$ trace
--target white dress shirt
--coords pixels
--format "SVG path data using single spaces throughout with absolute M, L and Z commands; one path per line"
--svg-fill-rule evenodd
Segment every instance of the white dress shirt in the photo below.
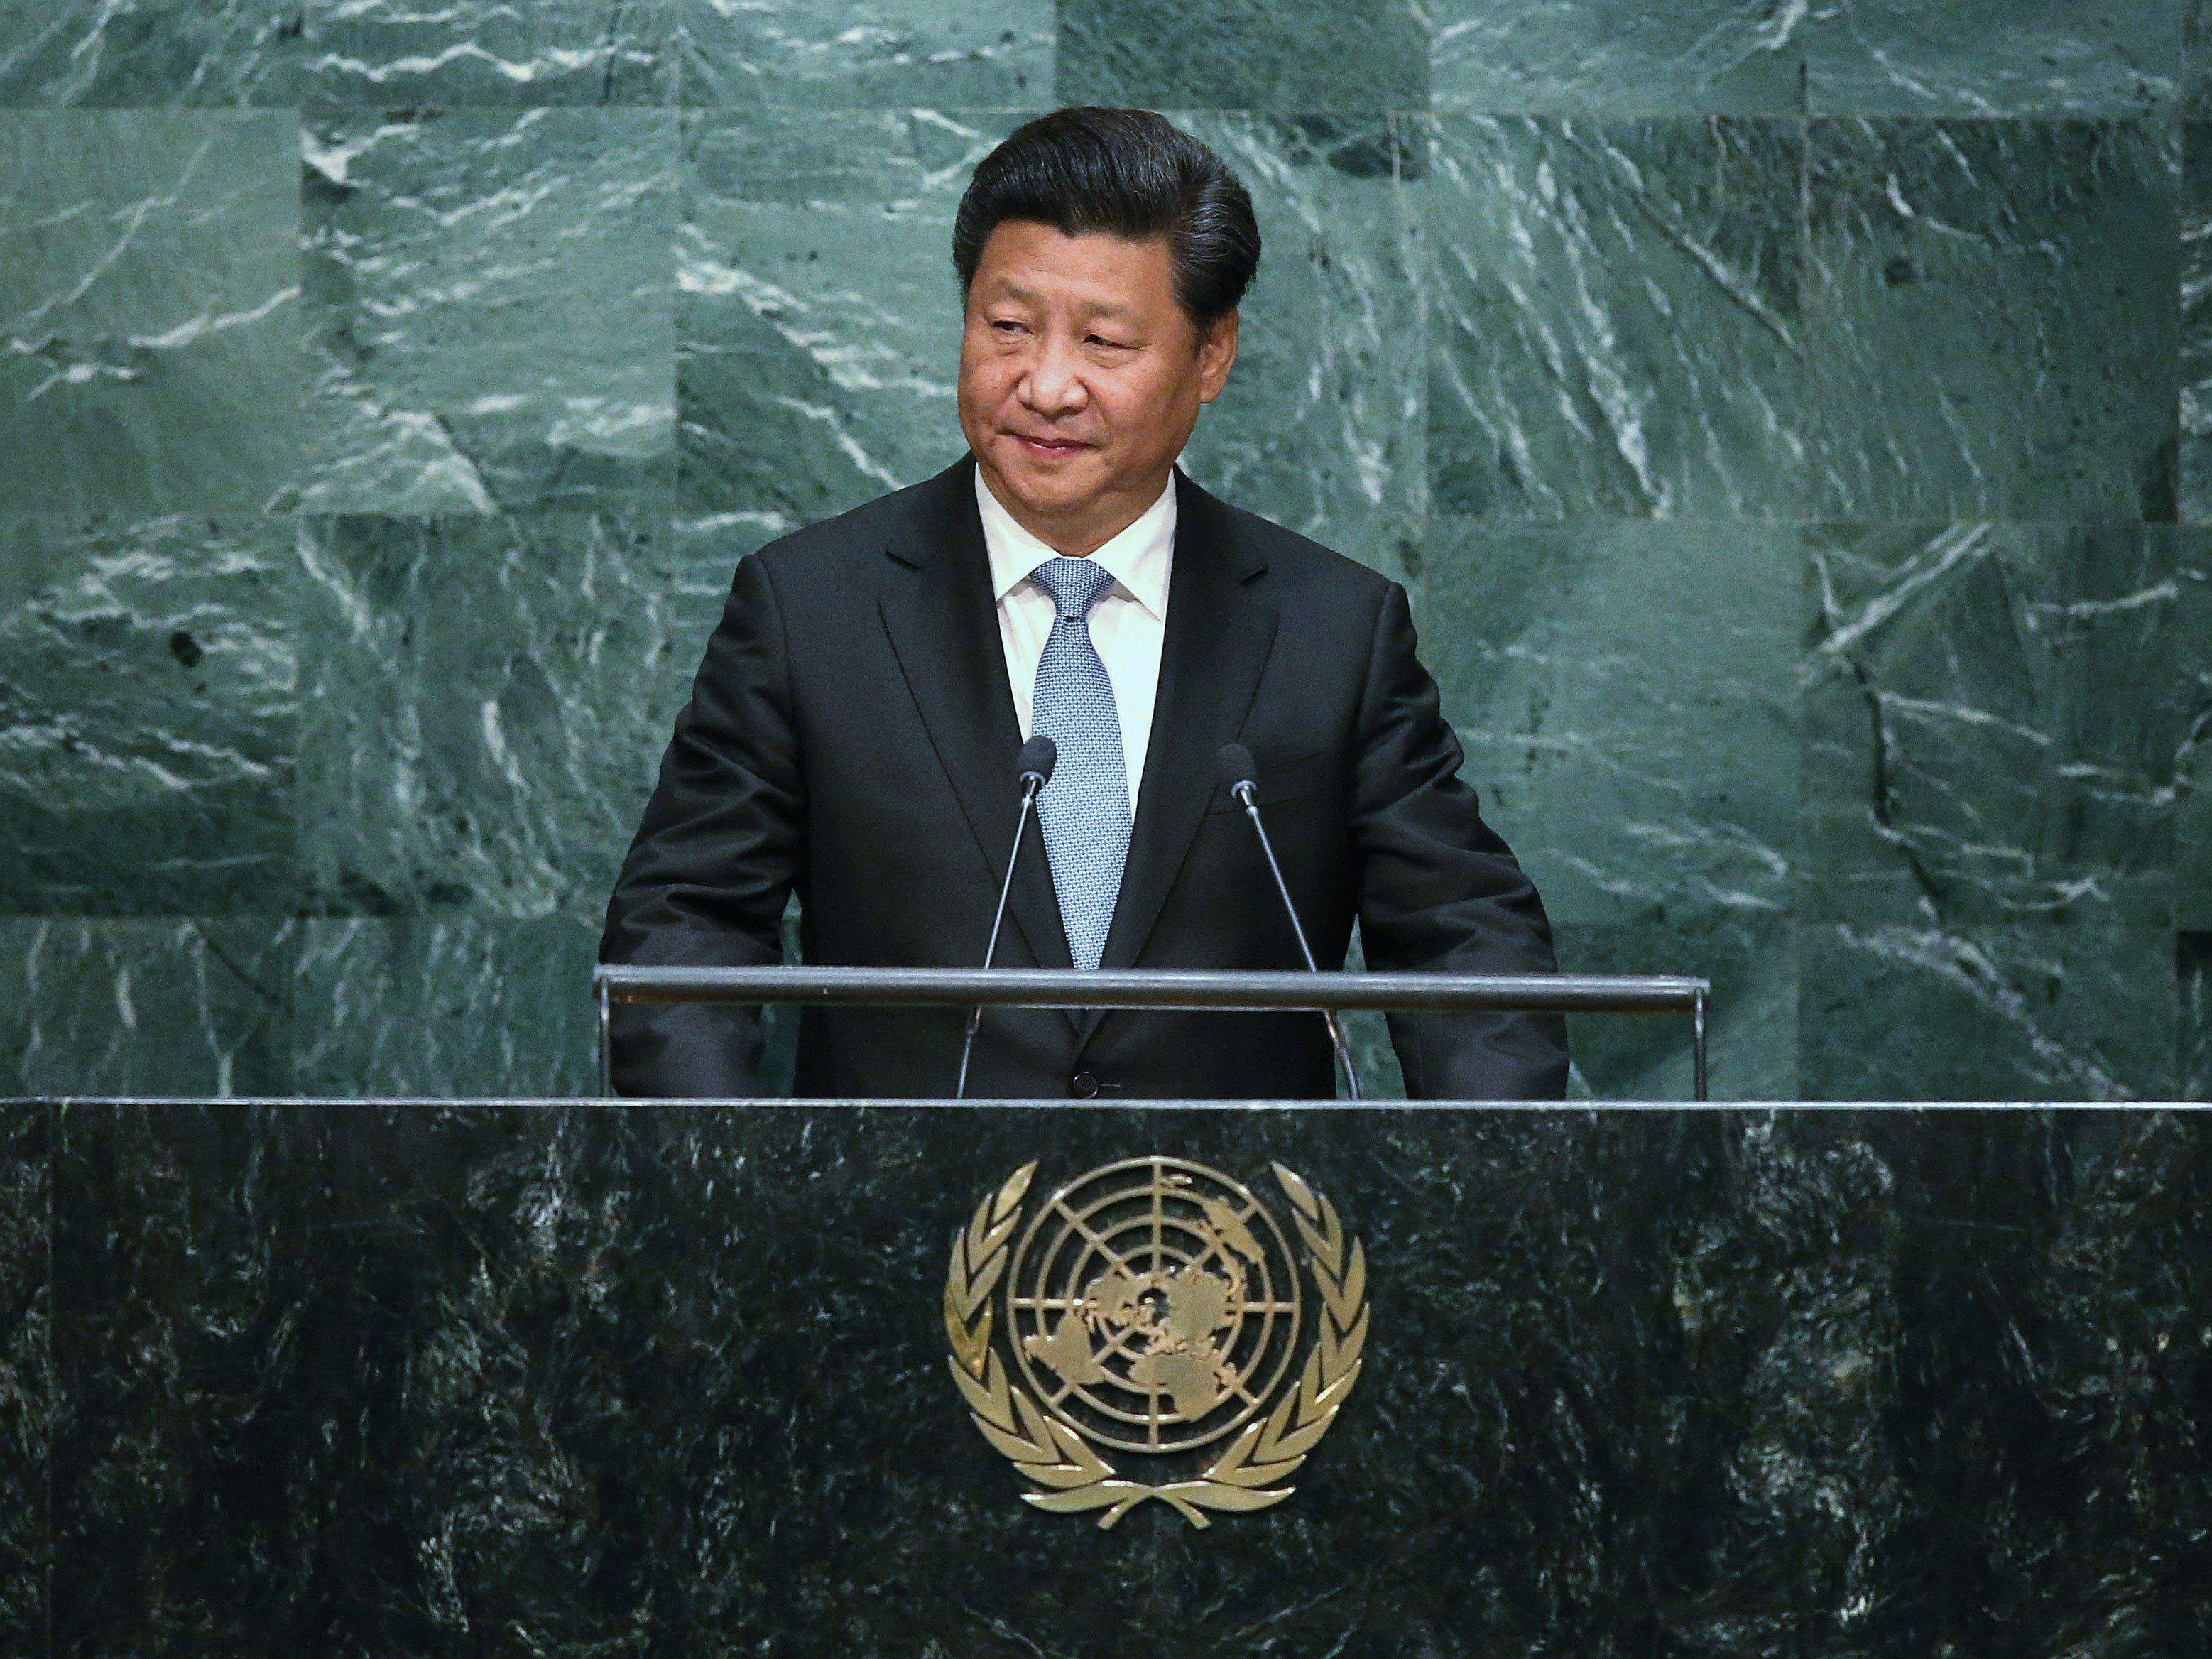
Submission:
M 1111 683 L 1121 730 L 1132 811 L 1139 794 L 1156 701 L 1164 641 L 1176 514 L 1173 475 L 1161 497 L 1136 520 L 1088 556 L 1115 579 L 1089 614 L 1091 635 Z M 1029 578 L 1037 566 L 1060 554 L 1024 529 L 993 494 L 978 468 L 975 480 L 1009 679 L 1024 740 L 1030 737 L 1037 664 L 1058 611 L 1054 600 Z

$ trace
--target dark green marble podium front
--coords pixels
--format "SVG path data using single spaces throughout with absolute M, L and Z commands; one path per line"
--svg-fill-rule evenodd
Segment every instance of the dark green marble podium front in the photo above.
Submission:
M 13 1655 L 1108 1656 L 2184 1655 L 2212 1649 L 2212 1120 L 2185 1109 L 1299 1108 L 23 1102 L 1 1106 L 0 1650 Z M 1011 1169 L 1040 1158 L 1039 1184 L 1150 1152 L 1196 1159 L 1258 1185 L 1280 1159 L 1330 1198 L 1366 1249 L 1372 1313 L 1366 1372 L 1282 1505 L 1195 1529 L 1163 1504 L 1143 1504 L 1113 1528 L 1026 1507 L 1013 1468 L 975 1432 L 948 1376 L 941 1305 L 951 1237 Z

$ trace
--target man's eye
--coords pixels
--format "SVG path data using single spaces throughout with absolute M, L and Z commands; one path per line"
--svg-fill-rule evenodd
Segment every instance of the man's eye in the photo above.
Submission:
M 1131 349 L 1126 342 L 1107 338 L 1102 336 L 1094 335 L 1089 337 L 1091 343 L 1119 350 Z
M 992 322 L 991 326 L 994 330 L 1004 333 L 1010 333 L 1020 331 L 1022 326 L 1019 323 L 1007 319 L 998 319 Z

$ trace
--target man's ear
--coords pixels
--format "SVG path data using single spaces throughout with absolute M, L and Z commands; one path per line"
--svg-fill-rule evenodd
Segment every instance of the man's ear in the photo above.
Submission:
M 1200 400 L 1202 404 L 1212 402 L 1222 392 L 1236 358 L 1238 337 L 1239 313 L 1233 309 L 1215 321 L 1200 339 Z

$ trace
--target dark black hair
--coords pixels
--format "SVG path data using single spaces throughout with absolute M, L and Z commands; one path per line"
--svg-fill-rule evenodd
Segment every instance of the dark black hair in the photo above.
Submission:
M 1151 111 L 1073 106 L 1029 121 L 1001 143 L 980 163 L 957 211 L 952 255 L 964 297 L 991 234 L 1005 222 L 1042 222 L 1069 236 L 1103 234 L 1131 240 L 1165 240 L 1170 248 L 1178 304 L 1202 331 L 1237 307 L 1256 271 L 1261 245 L 1249 198 L 1233 170 L 1212 149 Z

